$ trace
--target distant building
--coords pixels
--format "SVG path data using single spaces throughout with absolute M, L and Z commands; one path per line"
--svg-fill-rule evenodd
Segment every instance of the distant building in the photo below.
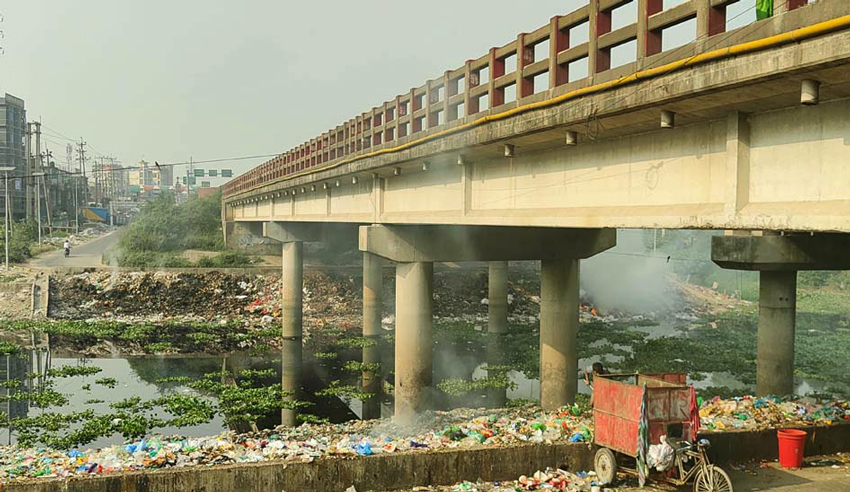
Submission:
M 138 162 L 136 166 L 128 172 L 128 183 L 132 193 L 137 193 L 144 190 L 147 187 L 159 186 L 160 188 L 173 187 L 173 168 L 168 166 L 159 167 L 152 163 L 143 160 Z
M 151 168 L 150 170 L 151 164 L 143 160 L 138 162 L 134 168 L 128 171 L 128 180 L 131 193 L 137 194 L 144 189 L 145 186 L 154 186 Z
M 164 188 L 168 187 L 169 188 L 174 185 L 173 172 L 173 167 L 169 166 L 163 166 L 159 167 L 155 166 L 152 169 L 152 177 L 154 182 L 153 184 Z
M 16 167 L 15 175 L 24 175 L 26 168 L 25 146 L 26 124 L 26 116 L 25 105 L 23 100 L 6 93 L 0 100 L 0 167 Z M 26 216 L 24 184 L 21 179 L 16 179 L 9 182 L 12 215 L 16 220 Z M 5 211 L 5 185 L 0 178 L 0 210 Z

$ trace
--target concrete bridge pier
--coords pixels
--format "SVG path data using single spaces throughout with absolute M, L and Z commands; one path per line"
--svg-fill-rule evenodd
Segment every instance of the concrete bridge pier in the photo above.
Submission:
M 433 336 L 432 316 L 433 296 L 433 262 L 403 262 L 396 265 L 396 329 L 395 352 L 395 416 L 402 421 L 406 421 L 422 411 L 430 408 L 431 399 L 430 394 L 432 383 L 432 358 Z
M 715 236 L 712 240 L 712 260 L 723 268 L 756 271 L 760 272 L 759 309 L 756 370 L 757 376 L 756 391 L 757 395 L 788 395 L 794 392 L 794 363 L 797 272 L 801 270 L 850 270 L 850 259 L 846 254 L 850 247 L 850 234 L 795 235 L 764 232 L 759 234 Z
M 283 285 L 282 306 L 282 389 L 288 396 L 283 397 L 288 401 L 296 401 L 301 390 L 302 372 L 302 346 L 303 282 L 303 243 L 299 241 L 283 243 L 282 276 Z M 282 409 L 282 425 L 296 426 L 296 412 L 292 409 Z
M 548 410 L 574 403 L 577 390 L 578 370 L 577 338 L 578 326 L 579 291 L 579 259 L 561 259 L 543 260 L 541 266 L 540 342 L 540 378 L 541 406 Z
M 263 236 L 282 243 L 282 335 L 282 389 L 286 394 L 285 401 L 296 402 L 302 394 L 303 338 L 302 320 L 303 308 L 303 241 L 319 241 L 320 230 L 316 227 L 306 224 L 286 224 L 275 222 L 265 222 L 263 226 Z M 281 425 L 293 426 L 297 424 L 297 411 L 293 409 L 281 409 Z
M 759 311 L 757 353 L 757 394 L 761 396 L 770 394 L 783 395 L 793 394 L 796 300 L 797 270 L 788 271 L 761 271 L 759 275 Z
M 505 336 L 508 330 L 508 261 L 490 261 L 489 265 L 488 288 L 488 328 L 487 351 L 487 366 L 493 366 L 505 365 Z M 500 408 L 504 406 L 507 401 L 506 388 L 489 388 L 487 397 L 488 403 L 491 407 Z M 488 377 L 497 377 L 502 371 L 488 371 Z
M 395 418 L 401 421 L 410 420 L 419 411 L 427 408 L 432 374 L 432 342 L 433 262 L 496 261 L 492 270 L 492 300 L 496 300 L 490 336 L 503 336 L 506 329 L 506 307 L 507 269 L 503 262 L 511 260 L 544 260 L 544 301 L 541 307 L 541 386 L 544 390 L 541 400 L 547 409 L 573 402 L 577 381 L 576 337 L 578 300 L 578 261 L 615 246 L 616 231 L 608 229 L 561 229 L 553 228 L 425 225 L 421 226 L 375 225 L 360 227 L 359 250 L 396 261 L 396 341 Z
M 363 252 L 363 337 L 378 343 L 381 331 L 383 279 L 382 275 L 383 259 L 368 252 Z M 373 395 L 370 399 L 363 402 L 362 419 L 367 420 L 381 418 L 381 398 L 382 388 L 380 375 L 382 371 L 363 371 L 362 376 L 362 386 L 364 391 Z M 380 348 L 376 346 L 364 346 L 362 350 L 362 363 L 367 364 L 380 364 Z

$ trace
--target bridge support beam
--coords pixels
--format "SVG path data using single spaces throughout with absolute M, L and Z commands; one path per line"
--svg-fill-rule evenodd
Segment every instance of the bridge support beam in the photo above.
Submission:
M 425 407 L 431 379 L 433 262 L 452 261 L 486 261 L 499 262 L 491 267 L 491 324 L 488 330 L 490 337 L 501 337 L 506 329 L 507 266 L 504 262 L 511 260 L 543 260 L 541 319 L 541 399 L 545 408 L 554 408 L 574 401 L 577 384 L 576 334 L 578 318 L 578 259 L 587 258 L 616 245 L 616 231 L 607 229 L 566 229 L 523 227 L 453 226 L 389 226 L 375 225 L 360 227 L 360 249 L 397 262 L 396 291 L 396 418 L 405 420 Z
M 508 261 L 490 261 L 489 266 L 488 291 L 488 329 L 487 352 L 487 366 L 493 366 L 505 365 L 504 339 L 508 329 Z M 504 406 L 507 400 L 506 393 L 506 388 L 489 388 L 488 393 L 488 404 L 493 407 L 500 408 Z M 504 371 L 488 371 L 488 377 L 496 377 Z
M 378 342 L 380 337 L 383 281 L 382 272 L 383 261 L 380 257 L 364 251 L 363 256 L 363 337 Z M 374 395 L 363 402 L 362 419 L 367 420 L 381 418 L 381 371 L 367 371 L 362 372 L 362 384 L 364 392 Z M 380 364 L 380 347 L 376 346 L 364 346 L 362 350 L 362 363 L 367 364 Z
M 850 247 L 850 235 L 834 234 L 814 235 L 781 235 L 766 233 L 760 236 L 748 235 L 715 236 L 712 240 L 712 260 L 723 268 L 760 271 L 757 365 L 757 381 L 756 394 L 761 395 L 788 395 L 794 392 L 793 374 L 794 370 L 796 300 L 796 279 L 798 270 L 841 270 L 850 269 L 850 260 L 845 253 Z
M 408 422 L 418 413 L 429 408 L 432 377 L 432 351 L 433 339 L 432 322 L 433 288 L 433 262 L 411 262 L 398 264 L 396 268 L 396 319 L 395 364 L 395 418 L 402 422 Z
M 303 241 L 318 241 L 320 237 L 320 229 L 310 224 L 266 222 L 262 224 L 263 236 L 282 243 L 282 334 L 282 389 L 287 395 L 285 401 L 293 402 L 297 401 L 302 392 L 303 334 Z M 293 426 L 297 424 L 297 413 L 295 409 L 281 409 L 281 425 Z

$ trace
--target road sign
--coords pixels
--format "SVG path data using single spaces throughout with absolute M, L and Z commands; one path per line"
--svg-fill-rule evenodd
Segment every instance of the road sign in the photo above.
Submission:
M 211 177 L 217 177 L 218 175 L 218 170 L 214 169 L 210 169 L 209 171 L 208 169 L 208 176 Z
M 221 177 L 230 178 L 234 175 L 233 174 L 232 170 L 228 169 L 222 169 L 221 172 Z

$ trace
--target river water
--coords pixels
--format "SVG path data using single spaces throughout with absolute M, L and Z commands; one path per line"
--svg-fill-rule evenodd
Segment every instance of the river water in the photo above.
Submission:
M 33 351 L 23 358 L 0 357 L 0 380 L 18 379 L 26 383 L 28 374 L 36 374 L 50 367 L 89 365 L 103 369 L 98 375 L 55 378 L 53 388 L 70 400 L 66 406 L 41 409 L 28 405 L 26 401 L 3 401 L 0 410 L 10 417 L 36 416 L 45 412 L 69 413 L 89 409 L 98 414 L 111 413 L 109 405 L 136 396 L 146 401 L 177 392 L 209 398 L 181 383 L 163 383 L 162 378 L 183 377 L 198 380 L 205 374 L 226 370 L 235 373 L 247 369 L 275 369 L 275 376 L 261 382 L 274 385 L 280 378 L 281 357 L 278 352 L 260 356 L 240 353 L 214 356 L 155 356 L 99 358 L 81 358 L 59 351 L 49 353 Z M 358 399 L 320 398 L 312 395 L 335 380 L 346 384 L 357 384 L 359 374 L 343 370 L 341 361 L 359 359 L 359 349 L 347 349 L 340 352 L 338 361 L 321 361 L 304 352 L 304 399 L 314 403 L 308 412 L 336 423 L 360 417 L 363 408 Z M 451 378 L 486 378 L 486 351 L 459 351 L 455 345 L 437 342 L 434 347 L 434 383 Z M 508 399 L 538 399 L 540 390 L 539 380 L 527 377 L 521 372 L 512 371 L 509 375 L 515 386 L 507 390 Z M 159 429 L 157 433 L 165 435 L 204 436 L 215 435 L 227 429 L 222 417 L 216 416 L 211 422 L 191 427 Z M 708 373 L 706 378 L 692 382 L 698 389 L 713 386 L 724 386 L 744 392 L 752 389 L 728 372 Z M 449 397 L 434 390 L 434 403 L 439 408 L 458 406 L 486 406 L 482 393 L 461 397 Z M 652 336 L 688 336 L 685 332 L 673 326 L 633 327 Z M 825 391 L 827 384 L 821 381 L 797 379 L 796 390 L 798 394 Z M 381 344 L 384 376 L 391 381 L 393 356 L 391 344 Z M 91 446 L 101 446 L 123 442 L 121 435 L 98 438 Z M 14 434 L 10 436 L 7 428 L 1 428 L 0 443 L 15 442 Z M 113 389 L 93 382 L 101 378 L 114 378 L 117 382 Z M 382 406 L 382 416 L 392 416 L 392 403 L 386 398 Z M 586 368 L 597 359 L 580 359 L 579 368 Z M 578 392 L 588 394 L 590 390 L 581 379 Z M 617 361 L 618 355 L 609 355 L 606 360 Z M 628 346 L 614 346 L 615 349 L 629 350 Z M 598 340 L 593 344 L 603 344 L 606 340 Z M 0 395 L 9 390 L 0 387 Z

